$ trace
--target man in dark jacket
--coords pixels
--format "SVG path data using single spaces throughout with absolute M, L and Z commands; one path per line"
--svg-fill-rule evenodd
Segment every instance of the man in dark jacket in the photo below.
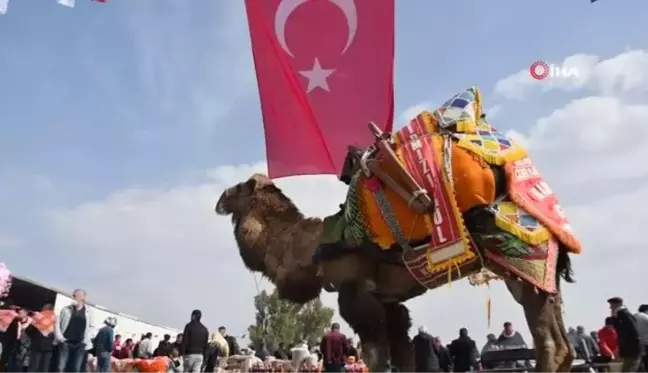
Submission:
M 415 366 L 415 372 L 440 372 L 440 365 L 438 356 L 434 349 L 434 338 L 427 332 L 425 327 L 421 326 L 418 330 L 418 334 L 412 340 L 414 348 Z
M 181 353 L 184 357 L 183 365 L 185 372 L 191 372 L 200 373 L 204 359 L 204 355 L 208 347 L 209 333 L 206 327 L 200 322 L 202 315 L 201 310 L 194 310 L 191 314 L 191 320 L 185 327 L 183 333 L 183 340 L 181 348 Z
M 621 297 L 613 297 L 608 300 L 611 312 L 614 318 L 614 325 L 618 335 L 618 344 L 619 356 L 623 362 L 621 370 L 624 372 L 636 372 L 641 364 L 642 353 L 640 340 L 635 318 L 624 305 Z
M 320 350 L 323 355 L 323 367 L 326 372 L 339 372 L 343 371 L 346 362 L 345 359 L 349 351 L 348 341 L 345 335 L 340 332 L 340 325 L 337 323 L 333 323 L 331 327 L 331 331 L 324 336 L 320 344 Z
M 171 342 L 170 341 L 171 336 L 169 334 L 165 334 L 162 341 L 159 342 L 158 346 L 154 352 L 154 356 L 160 357 L 161 356 L 167 357 L 170 356 L 173 346 Z
M 111 361 L 112 351 L 114 344 L 114 329 L 117 323 L 116 318 L 110 317 L 105 320 L 105 326 L 100 329 L 96 335 L 94 344 L 96 357 L 97 357 L 97 372 L 111 372 Z
M 235 337 L 228 334 L 226 329 L 224 326 L 220 326 L 218 330 L 220 334 L 224 337 L 228 344 L 229 350 L 229 356 L 238 355 L 240 354 L 240 347 L 239 347 Z
M 441 371 L 446 372 L 453 372 L 453 366 L 452 359 L 449 352 L 448 348 L 441 343 L 440 337 L 434 337 L 434 349 L 439 359 L 439 364 Z
M 449 350 L 451 356 L 453 360 L 454 370 L 456 372 L 466 372 L 477 368 L 477 364 L 476 359 L 478 354 L 475 342 L 468 336 L 468 332 L 466 328 L 461 328 L 459 332 L 459 338 L 452 341 Z

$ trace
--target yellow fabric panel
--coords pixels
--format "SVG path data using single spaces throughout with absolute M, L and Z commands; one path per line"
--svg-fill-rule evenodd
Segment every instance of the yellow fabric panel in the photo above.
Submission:
M 457 205 L 459 209 L 462 213 L 477 205 L 484 204 L 489 204 L 494 201 L 496 188 L 494 175 L 487 163 L 465 149 L 453 144 L 452 155 L 452 173 L 456 197 Z

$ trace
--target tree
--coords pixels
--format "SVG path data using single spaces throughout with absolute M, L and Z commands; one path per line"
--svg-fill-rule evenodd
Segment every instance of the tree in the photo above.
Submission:
M 253 346 L 258 349 L 262 342 L 270 350 L 276 349 L 280 342 L 291 344 L 305 341 L 311 345 L 318 343 L 326 328 L 331 324 L 334 313 L 333 309 L 324 306 L 319 298 L 302 305 L 293 303 L 279 298 L 276 288 L 271 294 L 264 290 L 253 298 L 256 311 L 255 324 L 248 327 L 249 338 Z

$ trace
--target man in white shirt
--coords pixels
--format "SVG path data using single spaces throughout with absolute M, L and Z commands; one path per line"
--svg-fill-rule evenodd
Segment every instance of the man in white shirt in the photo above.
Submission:
M 635 316 L 639 337 L 642 344 L 643 350 L 643 362 L 645 369 L 648 369 L 648 304 L 644 304 L 639 307 L 638 312 Z
M 138 352 L 137 356 L 140 358 L 149 358 L 153 356 L 153 352 L 152 333 L 148 332 L 140 342 L 138 348 Z

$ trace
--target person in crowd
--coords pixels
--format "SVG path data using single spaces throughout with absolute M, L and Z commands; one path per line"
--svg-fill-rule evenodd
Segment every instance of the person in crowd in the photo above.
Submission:
M 276 349 L 274 353 L 274 357 L 279 360 L 288 360 L 289 358 L 288 352 L 286 349 L 285 343 L 284 342 L 280 342 L 277 349 Z
M 149 333 L 144 334 L 142 338 L 139 342 L 136 349 L 136 354 L 138 358 L 145 359 L 151 358 L 153 355 L 154 349 L 153 351 L 152 332 L 147 332 Z
M 602 356 L 608 358 L 603 362 L 608 362 L 617 358 L 618 354 L 618 337 L 617 332 L 614 325 L 615 321 L 613 317 L 607 317 L 605 320 L 605 326 L 598 331 L 599 347 L 600 352 Z
M 648 372 L 648 304 L 642 304 L 638 309 L 638 313 L 635 315 L 637 326 L 639 336 L 643 351 L 643 361 L 644 369 Z
M 114 336 L 114 329 L 117 323 L 116 317 L 108 317 L 104 322 L 105 326 L 99 330 L 95 338 L 95 355 L 97 359 L 97 372 L 110 372 L 111 368 L 111 360 L 114 344 L 115 337 Z
M 418 372 L 440 372 L 439 358 L 434 350 L 434 342 L 433 337 L 429 334 L 424 326 L 419 326 L 417 335 L 413 339 L 415 371 Z
M 168 367 L 167 372 L 176 373 L 180 373 L 184 372 L 183 363 L 182 365 L 182 360 L 180 357 L 180 353 L 179 349 L 174 346 L 172 349 L 170 356 L 170 361 Z
M 113 346 L 113 355 L 115 358 L 119 358 L 122 345 L 122 339 L 121 335 L 117 334 L 116 336 L 115 334 L 115 338 Z
M 55 338 L 54 331 L 56 320 L 52 304 L 46 304 L 41 310 L 41 312 L 34 316 L 32 323 L 27 327 L 26 332 L 31 341 L 30 348 L 29 372 L 49 372 L 51 360 L 54 347 L 54 342 Z
M 617 332 L 618 338 L 618 356 L 622 359 L 623 363 L 621 368 L 622 372 L 636 372 L 641 364 L 642 353 L 638 330 L 635 318 L 624 305 L 621 297 L 614 297 L 607 300 L 614 320 L 614 326 Z
M 574 347 L 576 351 L 578 358 L 588 361 L 592 361 L 594 358 L 600 354 L 599 348 L 597 342 L 589 335 L 585 331 L 584 326 L 577 326 L 576 331 L 578 346 Z
M 185 325 L 180 353 L 183 357 L 184 372 L 200 372 L 201 370 L 204 359 L 204 354 L 207 349 L 209 340 L 209 333 L 207 328 L 201 323 L 202 312 L 197 309 L 191 312 L 190 322 Z
M 237 342 L 235 337 L 228 334 L 226 329 L 225 326 L 220 326 L 218 330 L 220 334 L 224 337 L 227 342 L 229 347 L 230 355 L 236 355 L 240 354 L 240 349 Z
M 358 350 L 354 347 L 353 339 L 352 338 L 348 338 L 347 341 L 348 350 L 346 356 L 348 357 L 352 356 L 356 358 L 355 359 L 357 362 L 359 359 L 359 354 Z
M 255 351 L 255 356 L 261 360 L 261 361 L 265 361 L 268 356 L 270 356 L 270 354 L 263 341 L 259 342 L 256 350 Z
M 30 324 L 30 320 L 27 311 L 23 309 L 18 309 L 17 314 L 7 328 L 5 332 L 5 337 L 3 343 L 3 353 L 6 357 L 6 362 L 3 360 L 7 372 L 14 372 L 23 371 L 28 354 L 29 342 L 26 331 Z
M 455 373 L 456 372 L 467 372 L 471 370 L 477 370 L 477 348 L 475 342 L 468 335 L 468 330 L 462 327 L 459 331 L 459 338 L 454 339 L 450 345 L 449 351 L 452 358 Z
M 515 331 L 511 322 L 505 322 L 503 326 L 503 330 L 502 332 L 497 340 L 498 347 L 502 350 L 527 349 L 528 347 L 522 336 L 519 332 Z M 526 361 L 510 361 L 503 364 L 503 368 L 520 368 L 524 367 L 529 368 L 531 367 L 530 362 Z
M 139 347 L 141 343 L 145 338 L 145 334 L 142 334 L 137 342 L 135 342 L 133 352 L 133 358 L 139 358 Z
M 122 346 L 120 350 L 119 355 L 117 358 L 122 359 L 132 359 L 134 356 L 135 344 L 132 338 L 127 338 L 125 342 Z
M 596 343 L 598 347 L 599 342 L 598 331 L 593 330 L 593 331 L 590 332 L 590 336 Z
M 340 332 L 340 325 L 337 323 L 333 323 L 330 330 L 322 339 L 320 345 L 320 350 L 323 356 L 323 367 L 326 372 L 341 372 L 346 362 L 346 358 L 349 348 L 346 336 Z
M 83 289 L 77 289 L 72 294 L 73 300 L 72 304 L 62 309 L 56 321 L 55 330 L 55 337 L 58 344 L 58 368 L 59 372 L 81 372 L 86 349 L 92 346 L 91 340 L 92 320 L 93 320 L 91 310 L 85 305 L 86 293 Z
M 154 356 L 158 357 L 162 356 L 167 357 L 169 356 L 173 347 L 173 345 L 170 341 L 171 336 L 169 334 L 165 334 L 162 341 L 160 341 L 157 347 L 154 352 Z
M 451 357 L 449 351 L 442 343 L 440 337 L 434 337 L 433 344 L 434 349 L 439 359 L 439 363 L 441 371 L 446 372 L 452 372 L 453 370 L 452 358 Z
M 494 334 L 491 333 L 486 336 L 487 341 L 483 347 L 480 354 L 482 357 L 487 353 L 500 350 L 500 346 L 498 345 L 497 338 Z M 496 365 L 490 362 L 485 364 L 482 360 L 483 368 L 486 369 L 495 369 Z
M 180 333 L 176 336 L 175 342 L 174 340 L 172 347 L 173 348 L 177 349 L 179 353 L 180 353 L 183 340 L 183 335 L 184 334 Z
M 223 336 L 219 333 L 213 333 L 211 336 L 210 342 L 206 351 L 204 359 L 205 361 L 205 367 L 204 372 L 214 372 L 220 365 L 221 359 L 226 359 L 229 355 L 229 346 Z

